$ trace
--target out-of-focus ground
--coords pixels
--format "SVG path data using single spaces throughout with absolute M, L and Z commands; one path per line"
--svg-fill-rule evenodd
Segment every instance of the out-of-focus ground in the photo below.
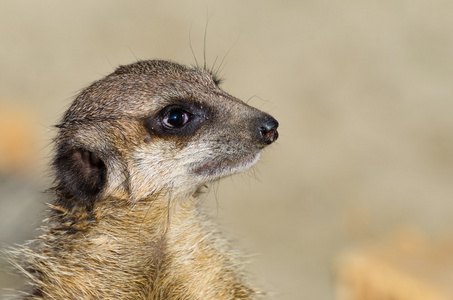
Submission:
M 53 128 L 77 92 L 91 82 L 111 72 L 116 66 L 140 59 L 162 58 L 189 64 L 194 63 L 189 40 L 199 61 L 203 61 L 203 38 L 207 22 L 206 54 L 208 65 L 217 64 L 227 55 L 221 73 L 224 77 L 223 89 L 272 114 L 280 123 L 280 137 L 277 143 L 265 151 L 261 161 L 252 171 L 223 181 L 213 186 L 206 202 L 220 222 L 237 237 L 239 247 L 255 254 L 249 268 L 263 288 L 274 293 L 275 299 L 335 299 L 333 264 L 341 251 L 361 242 L 405 226 L 415 227 L 433 236 L 452 234 L 453 224 L 453 2 L 440 0 L 424 1 L 210 1 L 51 1 L 9 1 L 0 2 L 0 246 L 21 243 L 34 236 L 50 196 L 41 192 L 51 185 L 47 166 L 52 148 Z M 21 280 L 8 275 L 5 262 L 1 260 L 0 288 L 17 288 Z M 9 293 L 2 289 L 0 296 Z

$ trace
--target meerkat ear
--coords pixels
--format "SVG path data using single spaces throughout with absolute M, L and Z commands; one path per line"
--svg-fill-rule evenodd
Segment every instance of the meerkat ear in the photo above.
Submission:
M 106 166 L 103 160 L 95 153 L 86 149 L 80 148 L 73 148 L 63 144 L 58 150 L 54 164 L 58 185 L 58 189 L 73 196 L 78 200 L 85 202 L 87 204 L 96 200 L 106 184 Z

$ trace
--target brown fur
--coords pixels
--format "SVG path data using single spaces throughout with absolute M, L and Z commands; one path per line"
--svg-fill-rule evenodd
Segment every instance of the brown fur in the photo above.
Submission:
M 270 116 L 221 91 L 211 73 L 203 69 L 186 67 L 166 61 L 144 61 L 118 68 L 115 72 L 85 89 L 75 100 L 59 125 L 54 164 L 56 176 L 56 203 L 49 205 L 50 211 L 43 234 L 35 241 L 17 251 L 18 265 L 30 280 L 33 290 L 26 298 L 33 299 L 253 299 L 262 294 L 249 286 L 242 271 L 242 265 L 229 245 L 202 212 L 197 199 L 198 190 L 207 183 L 244 170 L 256 162 L 262 149 L 277 138 L 277 122 Z

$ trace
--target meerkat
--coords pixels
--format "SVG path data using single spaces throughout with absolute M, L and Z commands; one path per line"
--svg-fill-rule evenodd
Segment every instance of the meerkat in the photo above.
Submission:
M 224 92 L 215 76 L 205 68 L 189 67 L 163 60 L 149 60 L 118 67 L 113 73 L 92 84 L 79 94 L 66 112 L 58 128 L 53 166 L 56 180 L 53 190 L 56 196 L 43 227 L 43 234 L 16 252 L 19 267 L 29 280 L 30 290 L 23 298 L 30 299 L 255 299 L 263 293 L 249 285 L 242 269 L 241 261 L 221 234 L 201 210 L 198 197 L 201 187 L 220 178 L 244 171 L 258 161 L 262 149 L 274 142 L 278 137 L 278 122 L 269 115 Z

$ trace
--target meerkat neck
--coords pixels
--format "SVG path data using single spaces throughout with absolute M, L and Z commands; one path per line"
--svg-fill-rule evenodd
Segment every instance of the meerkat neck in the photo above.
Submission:
M 204 215 L 199 210 L 197 200 L 192 197 L 185 199 L 173 199 L 169 202 L 168 198 L 162 197 L 155 199 L 145 199 L 126 207 L 123 201 L 108 199 L 97 203 L 92 216 L 72 223 L 73 230 L 57 228 L 69 225 L 60 218 L 43 238 L 48 247 L 44 247 L 35 255 L 33 267 L 40 276 L 38 280 L 40 293 L 51 297 L 83 298 L 90 297 L 128 299 L 253 299 L 257 292 L 247 286 L 240 271 L 236 267 L 240 265 L 229 251 L 226 243 Z M 63 257 L 66 263 L 53 266 L 45 257 Z M 58 235 L 54 234 L 57 229 L 63 232 Z M 45 274 L 53 274 L 50 278 Z

